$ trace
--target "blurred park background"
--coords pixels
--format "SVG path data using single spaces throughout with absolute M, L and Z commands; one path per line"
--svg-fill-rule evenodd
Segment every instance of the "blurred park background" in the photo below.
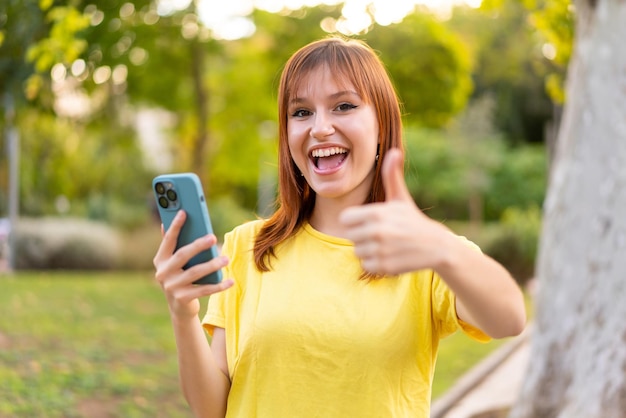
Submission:
M 297 48 L 317 38 L 337 34 L 363 39 L 376 49 L 387 66 L 404 106 L 408 185 L 415 200 L 426 213 L 479 244 L 484 251 L 504 264 L 523 287 L 533 275 L 550 159 L 564 98 L 563 82 L 572 44 L 574 11 L 569 1 L 514 0 L 456 1 L 251 1 L 169 0 L 104 1 L 2 0 L 0 9 L 0 259 L 0 416 L 189 416 L 178 387 L 174 348 L 165 302 L 152 280 L 152 259 L 161 237 L 149 182 L 157 174 L 192 170 L 202 178 L 214 227 L 219 239 L 237 224 L 271 213 L 276 187 L 276 88 L 282 64 Z M 441 349 L 434 398 L 497 344 L 476 345 L 456 336 Z

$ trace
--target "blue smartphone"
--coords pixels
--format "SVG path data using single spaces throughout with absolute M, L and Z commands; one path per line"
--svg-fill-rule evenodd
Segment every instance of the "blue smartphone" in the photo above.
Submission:
M 152 182 L 152 188 L 154 193 L 159 214 L 165 230 L 169 228 L 175 216 L 181 209 L 186 212 L 187 218 L 180 232 L 176 246 L 176 250 L 203 236 L 213 233 L 212 226 L 204 193 L 199 177 L 193 173 L 178 173 L 174 174 L 165 174 L 155 177 Z M 218 256 L 218 250 L 216 244 L 209 249 L 194 256 L 183 268 L 186 269 L 198 264 L 206 262 Z M 194 284 L 215 284 L 222 281 L 222 271 L 218 270 L 194 282 Z

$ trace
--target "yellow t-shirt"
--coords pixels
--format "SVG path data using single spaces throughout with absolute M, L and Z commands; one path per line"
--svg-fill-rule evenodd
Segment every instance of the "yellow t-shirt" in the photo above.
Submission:
M 262 220 L 242 225 L 226 235 L 223 251 L 231 259 L 224 276 L 235 278 L 235 287 L 210 298 L 203 324 L 210 334 L 215 326 L 225 328 L 228 366 L 232 383 L 228 400 L 227 418 L 278 418 L 321 417 L 325 418 L 396 417 L 427 418 L 429 414 L 431 386 L 439 339 L 462 328 L 477 340 L 488 340 L 482 332 L 458 321 L 455 309 L 455 297 L 444 282 L 430 270 L 370 281 L 360 280 L 361 268 L 350 241 L 322 234 L 307 224 L 292 238 L 278 246 L 270 272 L 261 273 L 254 266 L 252 248 Z

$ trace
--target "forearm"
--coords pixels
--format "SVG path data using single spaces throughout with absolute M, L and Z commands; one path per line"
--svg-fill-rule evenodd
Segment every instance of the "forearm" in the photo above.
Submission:
M 505 268 L 491 258 L 469 247 L 455 236 L 456 242 L 450 243 L 449 250 L 435 269 L 457 296 L 457 315 L 463 320 L 479 328 L 492 337 L 499 338 L 516 335 L 523 331 L 526 321 L 526 315 L 523 295 L 520 288 Z
M 212 353 L 204 331 L 198 318 L 179 320 L 172 318 L 172 322 L 177 346 L 179 370 L 181 386 L 184 395 L 193 412 L 196 417 L 221 418 L 225 416 L 228 393 L 230 388 L 230 380 L 218 366 Z

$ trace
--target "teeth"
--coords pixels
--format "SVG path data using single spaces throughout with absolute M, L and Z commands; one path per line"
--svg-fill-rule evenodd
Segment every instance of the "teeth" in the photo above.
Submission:
M 347 153 L 347 149 L 342 148 L 338 147 L 332 147 L 334 148 L 317 149 L 312 151 L 311 155 L 313 156 L 311 157 L 327 157 L 332 155 L 339 154 Z

